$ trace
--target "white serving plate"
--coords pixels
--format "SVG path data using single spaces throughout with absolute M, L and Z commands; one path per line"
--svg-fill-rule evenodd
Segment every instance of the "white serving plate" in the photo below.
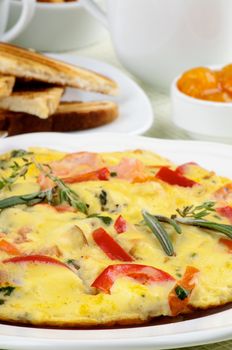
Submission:
M 109 100 L 116 102 L 119 107 L 119 117 L 111 123 L 100 127 L 84 131 L 79 131 L 73 132 L 79 134 L 91 132 L 118 132 L 136 135 L 141 134 L 148 130 L 151 126 L 153 122 L 153 111 L 149 99 L 141 88 L 129 77 L 118 69 L 104 62 L 80 56 L 67 54 L 50 54 L 49 56 L 62 61 L 88 69 L 92 70 L 109 77 L 117 82 L 119 87 L 119 94 L 115 97 L 94 93 L 87 92 L 72 88 L 67 88 L 62 100 L 67 101 L 73 101 L 78 100 L 82 101 Z
M 105 350 L 154 349 L 170 349 L 187 346 L 191 346 L 227 340 L 232 338 L 232 308 L 212 315 L 170 324 L 132 328 L 87 330 L 66 330 L 48 329 L 0 325 L 0 348 L 6 348 L 10 350 L 49 350 L 53 349 L 60 350 Z M 190 161 L 195 161 L 207 168 L 215 170 L 221 175 L 232 176 L 232 146 L 222 144 L 191 141 L 162 140 L 136 136 L 129 136 L 124 134 L 106 133 L 75 135 L 55 133 L 38 133 L 17 136 L 0 140 L 0 153 L 19 148 L 26 148 L 30 146 L 39 146 L 72 152 L 84 150 L 93 151 L 108 151 L 134 149 L 144 149 L 154 151 L 179 163 Z

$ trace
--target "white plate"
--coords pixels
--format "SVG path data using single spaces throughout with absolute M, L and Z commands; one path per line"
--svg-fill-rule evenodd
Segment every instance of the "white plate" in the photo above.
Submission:
M 115 350 L 144 349 L 166 349 L 210 343 L 225 340 L 232 338 L 232 309 L 208 316 L 176 323 L 154 326 L 149 326 L 132 328 L 96 330 L 64 330 L 46 329 L 0 325 L 0 348 L 6 348 L 10 350 L 48 350 L 52 349 L 61 350 L 106 350 L 111 349 Z M 154 151 L 173 160 L 178 163 L 189 161 L 195 161 L 209 169 L 214 169 L 220 174 L 232 177 L 232 146 L 219 144 L 190 141 L 161 140 L 113 133 L 77 135 L 50 133 L 40 133 L 17 136 L 0 140 L 0 153 L 17 148 L 25 148 L 29 146 L 40 146 L 69 151 L 79 151 L 83 150 L 96 151 L 107 151 L 133 149 L 139 148 Z
M 50 54 L 47 56 L 92 70 L 109 77 L 116 81 L 118 83 L 120 91 L 118 96 L 114 97 L 95 93 L 90 93 L 71 88 L 67 89 L 65 94 L 62 99 L 66 101 L 79 100 L 83 101 L 100 100 L 108 100 L 115 101 L 119 106 L 119 116 L 116 120 L 109 124 L 96 128 L 85 131 L 74 132 L 80 134 L 88 132 L 117 132 L 138 135 L 143 133 L 149 129 L 153 122 L 153 111 L 149 100 L 143 91 L 134 81 L 124 74 L 118 69 L 106 63 L 92 59 L 73 55 L 59 54 Z

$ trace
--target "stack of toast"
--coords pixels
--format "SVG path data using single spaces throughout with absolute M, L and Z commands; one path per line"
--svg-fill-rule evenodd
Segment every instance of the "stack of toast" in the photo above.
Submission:
M 63 3 L 68 2 L 79 1 L 77 0 L 37 0 L 37 2 L 50 3 Z
M 69 87 L 111 95 L 115 95 L 118 90 L 117 83 L 106 77 L 91 71 L 49 58 L 41 54 L 28 50 L 4 43 L 0 43 L 0 131 L 7 131 L 9 136 L 31 132 L 51 131 L 64 132 L 87 129 L 103 125 L 112 121 L 118 116 L 118 107 L 114 102 L 108 101 L 100 101 L 86 102 L 76 101 L 62 102 L 61 98 L 65 91 L 65 87 Z

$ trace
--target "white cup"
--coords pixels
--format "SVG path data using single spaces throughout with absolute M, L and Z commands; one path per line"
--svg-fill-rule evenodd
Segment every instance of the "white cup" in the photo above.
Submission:
M 80 0 L 84 7 L 108 27 L 118 57 L 124 66 L 131 72 L 152 86 L 167 89 L 174 78 L 188 68 L 201 65 L 223 64 L 232 61 L 232 47 L 231 43 L 232 33 L 231 19 L 232 15 L 232 0 L 106 0 L 107 6 L 106 14 L 91 0 Z
M 26 28 L 14 41 L 15 44 L 20 46 L 32 48 L 39 51 L 56 52 L 70 51 L 90 44 L 102 38 L 105 34 L 105 28 L 82 7 L 78 1 L 70 1 L 62 3 L 37 2 L 34 16 Z M 8 25 L 11 26 L 18 21 L 19 16 L 22 11 L 22 2 L 15 0 L 10 0 L 10 11 Z M 100 3 L 102 1 L 96 0 Z
M 34 13 L 35 5 L 35 0 L 22 0 L 23 6 L 21 14 L 16 24 L 7 31 L 6 30 L 7 23 L 9 14 L 10 0 L 0 0 L 0 41 L 10 41 L 17 37 L 24 29 L 29 23 Z

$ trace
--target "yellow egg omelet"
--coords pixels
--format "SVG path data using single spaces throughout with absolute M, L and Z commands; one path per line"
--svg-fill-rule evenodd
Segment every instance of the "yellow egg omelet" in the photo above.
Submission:
M 177 165 L 151 152 L 139 150 L 96 154 L 88 152 L 81 152 L 68 154 L 41 148 L 32 148 L 27 150 L 16 150 L 0 156 L 0 320 L 41 326 L 78 327 L 125 324 L 132 325 L 145 322 L 157 316 L 174 316 L 232 302 L 232 183 L 229 179 L 223 178 L 195 163 Z

